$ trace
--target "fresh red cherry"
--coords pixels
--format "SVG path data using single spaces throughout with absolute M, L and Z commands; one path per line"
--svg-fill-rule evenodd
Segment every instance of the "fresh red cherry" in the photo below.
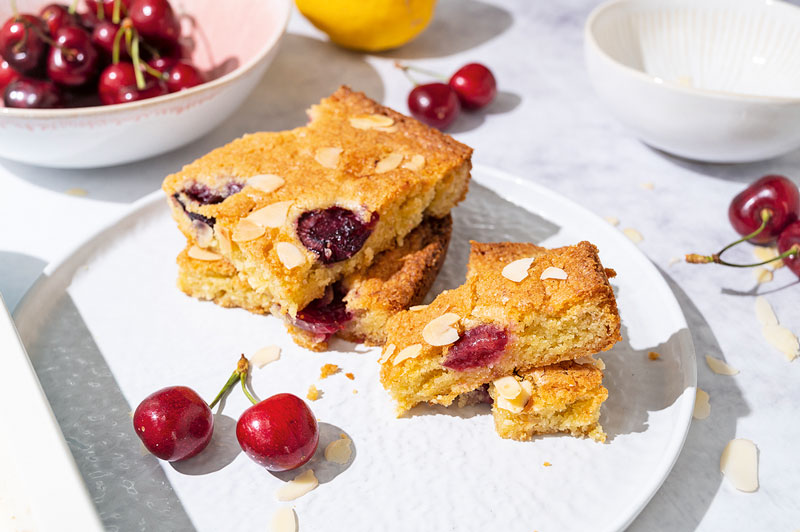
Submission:
M 97 50 L 102 54 L 103 58 L 107 63 L 112 58 L 115 41 L 118 31 L 120 31 L 120 26 L 108 20 L 105 20 L 97 22 L 92 31 L 92 42 Z M 119 45 L 119 56 L 120 60 L 127 61 L 131 59 L 124 39 L 121 39 Z
M 98 92 L 101 102 L 105 105 L 109 105 L 141 100 L 167 94 L 166 86 L 159 80 L 148 74 L 144 74 L 145 88 L 139 89 L 137 85 L 133 64 L 122 62 L 106 67 L 101 74 L 98 85 Z
M 80 25 L 80 20 L 78 16 L 69 12 L 69 6 L 60 4 L 49 4 L 40 10 L 40 17 L 46 24 L 49 30 L 50 35 L 54 36 L 57 31 L 64 26 L 73 25 Z
M 213 415 L 211 409 L 196 392 L 186 386 L 172 386 L 158 390 L 143 400 L 135 410 L 133 418 L 133 424 L 137 435 L 149 451 L 162 460 L 175 461 L 186 459 L 196 455 L 208 445 L 213 433 Z
M 749 239 L 753 243 L 764 244 L 774 241 L 786 226 L 796 220 L 800 214 L 800 197 L 797 186 L 788 178 L 778 175 L 767 175 L 757 180 L 736 196 L 731 203 L 728 212 L 730 222 L 738 233 L 745 236 L 755 232 L 764 224 L 764 228 L 755 236 Z M 769 218 L 764 222 L 764 215 Z
M 176 45 L 180 36 L 180 24 L 167 0 L 134 0 L 130 7 L 128 14 L 136 30 L 147 41 L 151 41 L 158 46 L 172 46 Z
M 92 43 L 91 38 L 85 30 L 77 26 L 67 26 L 58 30 L 55 35 L 55 43 L 51 48 L 47 63 L 47 74 L 54 81 L 60 84 L 73 87 L 85 84 L 97 74 L 98 58 L 98 53 Z
M 98 19 L 98 13 L 102 10 L 103 20 L 112 20 L 114 11 L 114 5 L 116 0 L 85 0 L 85 4 L 87 8 L 87 12 L 93 15 L 94 19 Z M 122 19 L 126 16 L 130 2 L 130 0 L 120 0 L 119 15 Z
M 174 64 L 167 72 L 166 84 L 170 93 L 176 92 L 202 84 L 205 80 L 203 74 L 193 65 L 189 61 L 182 60 Z
M 148 75 L 146 79 L 145 87 L 140 89 L 136 85 L 124 87 L 120 90 L 117 103 L 125 103 L 149 99 L 168 94 L 168 91 L 164 83 Z
M 0 93 L 3 92 L 7 85 L 21 77 L 19 73 L 17 72 L 0 56 Z
M 478 63 L 470 63 L 460 68 L 449 80 L 449 85 L 457 94 L 462 106 L 468 109 L 478 109 L 487 105 L 493 100 L 497 92 L 497 88 L 496 81 L 491 71 L 483 65 Z
M 784 228 L 777 241 L 778 249 L 781 254 L 789 252 L 790 249 L 794 248 L 795 252 L 785 256 L 782 260 L 789 269 L 800 278 L 800 221 L 795 221 Z
M 411 113 L 416 119 L 438 129 L 443 130 L 452 124 L 460 112 L 461 106 L 457 94 L 449 85 L 442 83 L 429 83 L 423 85 L 419 85 L 412 90 L 408 97 L 408 106 Z
M 33 109 L 38 108 L 51 108 L 60 107 L 63 101 L 61 93 L 58 87 L 52 82 L 34 79 L 20 78 L 8 84 L 5 89 L 3 101 L 6 107 L 15 108 Z
M 0 30 L 0 54 L 14 69 L 23 74 L 33 73 L 41 67 L 46 59 L 48 46 L 43 38 L 47 30 L 46 24 L 39 18 L 30 14 L 20 14 L 7 20 Z
M 317 448 L 319 440 L 318 425 L 315 417 L 304 401 L 295 395 L 283 393 L 268 398 L 247 409 L 238 420 L 236 434 L 241 447 L 250 458 L 270 471 L 283 471 L 297 468 L 310 460 Z
M 161 56 L 148 60 L 148 65 L 159 72 L 163 74 L 167 74 L 172 67 L 176 65 L 179 59 L 169 56 L 167 57 Z

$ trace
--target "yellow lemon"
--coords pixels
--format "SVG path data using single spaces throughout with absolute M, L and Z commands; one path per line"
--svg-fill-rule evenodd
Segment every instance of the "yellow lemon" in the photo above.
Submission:
M 332 41 L 344 47 L 358 50 L 374 52 L 398 47 L 410 41 L 425 29 L 433 16 L 436 0 L 296 0 L 297 7 L 315 26 L 326 33 Z

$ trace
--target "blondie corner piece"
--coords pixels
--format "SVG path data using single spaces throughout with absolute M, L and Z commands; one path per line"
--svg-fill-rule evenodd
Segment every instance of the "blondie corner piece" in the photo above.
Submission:
M 193 244 L 224 256 L 257 292 L 264 294 L 290 316 L 325 294 L 327 288 L 348 274 L 366 269 L 378 254 L 402 244 L 404 238 L 428 216 L 443 218 L 466 196 L 471 168 L 471 148 L 434 129 L 372 101 L 363 94 L 343 87 L 309 110 L 310 124 L 290 131 L 257 133 L 245 136 L 215 150 L 166 178 L 163 186 L 179 228 Z

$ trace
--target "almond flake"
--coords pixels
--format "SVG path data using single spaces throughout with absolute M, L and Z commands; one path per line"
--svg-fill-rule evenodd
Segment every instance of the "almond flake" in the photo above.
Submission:
M 291 507 L 285 506 L 279 508 L 273 515 L 270 526 L 270 532 L 297 532 L 297 518 L 294 510 Z
M 513 376 L 505 376 L 494 381 L 494 385 L 499 395 L 507 399 L 512 400 L 519 396 L 519 395 L 523 390 L 518 380 Z
M 709 397 L 708 393 L 698 387 L 696 391 L 696 399 L 694 407 L 693 416 L 696 419 L 706 419 L 710 415 L 711 407 L 709 401 Z
M 265 232 L 265 228 L 244 218 L 239 221 L 233 231 L 232 238 L 233 242 L 245 242 L 253 240 L 262 236 Z
M 790 362 L 800 354 L 800 344 L 797 337 L 788 329 L 779 325 L 763 325 L 762 330 L 763 336 L 771 345 L 783 353 Z
M 778 325 L 778 319 L 772 307 L 766 299 L 762 296 L 757 296 L 755 302 L 755 310 L 757 319 L 762 326 L 773 325 Z
M 76 187 L 74 188 L 66 189 L 65 194 L 77 197 L 84 197 L 88 195 L 88 191 L 82 188 Z
M 422 310 L 426 308 L 427 308 L 428 305 L 417 305 L 413 306 L 412 306 L 407 310 L 415 312 Z
M 754 256 L 758 259 L 758 262 L 762 262 L 771 260 L 775 258 L 780 254 L 776 246 L 761 246 L 757 245 L 753 247 Z M 774 270 L 784 266 L 782 259 L 777 261 L 771 262 L 765 265 L 766 266 Z
M 618 226 L 619 225 L 620 221 L 617 217 L 611 216 L 607 216 L 604 218 L 610 225 L 614 226 Z
M 390 154 L 381 159 L 377 164 L 375 168 L 375 173 L 379 174 L 387 172 L 395 169 L 399 166 L 403 159 L 403 155 L 398 153 L 390 153 Z
M 288 242 L 278 242 L 276 245 L 276 251 L 279 259 L 286 268 L 290 270 L 303 264 L 306 262 L 305 256 L 299 248 L 293 244 Z
M 624 228 L 623 232 L 631 241 L 635 243 L 639 243 L 643 241 L 643 237 L 641 233 L 636 230 L 632 228 Z
M 735 375 L 739 373 L 738 369 L 734 368 L 723 361 L 717 358 L 715 358 L 709 355 L 706 355 L 705 358 L 708 365 L 711 370 L 716 374 L 730 376 Z
M 563 280 L 567 279 L 567 273 L 563 269 L 555 267 L 547 267 L 542 273 L 540 279 L 545 280 L 550 279 Z
M 202 261 L 216 261 L 222 259 L 222 256 L 216 253 L 207 250 L 197 246 L 198 245 L 193 245 L 188 252 L 188 256 L 194 259 Z
M 393 365 L 397 365 L 407 359 L 416 358 L 421 353 L 422 349 L 422 344 L 414 344 L 407 347 L 400 351 L 394 359 Z
M 318 148 L 315 154 L 315 160 L 324 167 L 334 169 L 338 166 L 339 158 L 343 150 L 341 148 L 333 147 Z
M 646 182 L 641 184 L 641 187 L 646 190 L 654 190 L 655 186 L 654 183 L 650 182 Z
M 349 118 L 349 121 L 352 127 L 364 130 L 375 128 L 388 128 L 394 124 L 394 119 L 388 116 L 377 114 L 373 114 L 369 115 L 361 115 Z
M 383 353 L 379 359 L 379 363 L 383 364 L 389 359 L 394 352 L 396 348 L 395 344 L 388 344 L 384 349 Z
M 276 496 L 279 501 L 289 501 L 294 500 L 302 496 L 316 488 L 319 484 L 318 480 L 315 475 L 312 469 L 308 469 L 294 478 L 294 480 L 288 482 L 277 491 Z
M 418 154 L 416 154 L 411 157 L 411 159 L 402 164 L 402 168 L 404 168 L 415 172 L 420 170 L 424 167 L 425 163 L 425 157 Z
M 432 346 L 442 346 L 451 344 L 459 339 L 459 332 L 451 326 L 460 320 L 460 315 L 453 313 L 446 313 L 430 321 L 423 329 L 422 336 L 426 343 Z
M 230 256 L 232 251 L 232 244 L 231 239 L 230 230 L 218 224 L 215 226 L 214 231 L 218 239 L 219 247 L 223 254 Z
M 394 125 L 386 127 L 376 127 L 372 128 L 376 131 L 378 131 L 388 133 L 393 133 L 397 131 L 398 131 L 398 127 L 395 123 Z
M 327 461 L 342 465 L 346 464 L 350 459 L 352 454 L 351 441 L 347 436 L 333 441 L 327 445 L 324 451 L 324 456 Z
M 208 248 L 213 242 L 214 232 L 211 226 L 199 220 L 193 221 L 191 226 L 195 236 L 195 241 L 198 246 L 202 248 Z
M 528 270 L 535 258 L 523 258 L 514 261 L 506 265 L 501 272 L 502 276 L 514 282 L 520 282 L 528 276 Z
M 276 345 L 270 345 L 257 350 L 250 358 L 250 363 L 256 366 L 260 369 L 272 362 L 276 361 L 280 358 L 281 348 Z
M 271 174 L 264 174 L 251 177 L 247 180 L 247 185 L 265 193 L 270 193 L 283 186 L 285 182 L 284 179 L 279 176 Z
M 574 360 L 574 362 L 583 365 L 591 365 L 601 370 L 605 370 L 605 363 L 600 359 L 596 359 L 591 355 L 587 355 Z
M 752 270 L 758 284 L 762 284 L 773 280 L 773 275 L 772 271 L 762 267 L 759 267 Z
M 678 263 L 683 262 L 684 259 L 679 257 L 673 257 L 669 259 L 668 266 L 672 266 Z
M 289 208 L 294 203 L 291 201 L 283 201 L 271 204 L 251 212 L 245 219 L 258 225 L 267 228 L 275 228 L 280 227 L 285 224 Z
M 752 492 L 758 490 L 758 452 L 756 446 L 752 441 L 745 439 L 733 439 L 726 446 L 721 456 L 720 463 L 720 469 L 722 473 L 731 483 L 736 489 L 746 492 Z
M 521 413 L 527 404 L 532 394 L 532 383 L 526 380 L 524 380 L 520 383 L 522 390 L 517 396 L 512 399 L 508 399 L 502 395 L 498 395 L 496 399 L 496 403 L 498 407 L 515 414 Z

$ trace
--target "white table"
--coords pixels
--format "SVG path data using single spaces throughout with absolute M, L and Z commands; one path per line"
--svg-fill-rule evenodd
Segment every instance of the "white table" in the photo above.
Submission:
M 619 217 L 622 227 L 633 227 L 645 236 L 640 247 L 663 272 L 681 304 L 691 327 L 698 356 L 698 385 L 710 394 L 712 409 L 709 419 L 694 422 L 674 471 L 630 530 L 763 530 L 788 531 L 800 528 L 800 506 L 797 443 L 800 439 L 800 362 L 789 363 L 763 340 L 752 306 L 756 293 L 770 300 L 783 324 L 800 333 L 797 278 L 785 268 L 776 272 L 773 282 L 758 287 L 751 271 L 669 263 L 689 251 L 712 252 L 734 236 L 726 217 L 728 201 L 747 183 L 766 173 L 782 173 L 800 179 L 800 151 L 769 162 L 734 166 L 697 164 L 676 159 L 643 145 L 609 115 L 591 90 L 582 61 L 582 25 L 595 0 L 569 0 L 558 2 L 441 0 L 433 25 L 417 41 L 395 52 L 370 58 L 335 48 L 296 12 L 278 58 L 245 106 L 215 132 L 189 146 L 152 160 L 110 169 L 64 171 L 36 168 L 0 160 L 0 212 L 4 217 L 0 238 L 0 290 L 12 309 L 46 263 L 60 257 L 136 199 L 159 187 L 164 176 L 213 148 L 249 131 L 289 128 L 304 123 L 304 109 L 343 82 L 402 112 L 410 85 L 392 63 L 397 58 L 448 74 L 466 62 L 481 61 L 494 71 L 502 91 L 487 112 L 462 116 L 449 133 L 475 148 L 474 161 L 517 174 L 547 186 L 605 216 Z M 734 437 L 751 438 L 759 447 L 761 487 L 752 495 L 735 491 L 719 474 L 719 456 L 726 443 Z M 712 374 L 703 359 L 706 354 L 725 359 L 742 372 L 733 378 Z M 70 189 L 87 192 L 85 198 L 67 193 Z M 738 257 L 751 258 L 746 245 Z

